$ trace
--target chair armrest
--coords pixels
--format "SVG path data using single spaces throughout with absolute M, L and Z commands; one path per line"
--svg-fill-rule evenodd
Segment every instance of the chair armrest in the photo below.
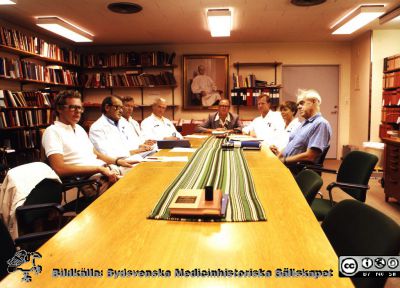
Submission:
M 42 204 L 26 205 L 25 205 L 17 207 L 16 209 L 16 213 L 22 213 L 28 211 L 34 211 L 43 210 L 51 208 L 58 211 L 60 214 L 64 213 L 64 209 L 60 204 L 56 203 L 46 203 Z
M 322 172 L 334 174 L 338 174 L 336 170 L 324 168 L 323 166 L 319 164 L 315 164 L 314 162 L 310 161 L 301 161 L 294 163 L 285 165 L 288 167 L 296 167 L 300 169 L 298 170 L 303 170 L 307 169 L 312 170 L 318 172 Z
M 28 243 L 35 241 L 48 239 L 55 235 L 59 230 L 49 230 L 51 231 L 38 232 L 27 234 L 19 237 L 14 240 L 17 247 L 23 244 Z
M 304 164 L 304 169 L 309 169 L 318 172 L 322 172 L 334 174 L 337 174 L 337 171 L 333 169 L 329 169 L 325 168 L 322 166 L 314 164 L 306 164 L 305 166 Z
M 333 189 L 334 187 L 345 188 L 350 188 L 361 189 L 368 190 L 369 189 L 369 185 L 356 184 L 340 182 L 332 182 L 327 186 L 327 190 L 329 191 Z
M 79 188 L 85 185 L 96 183 L 98 182 L 97 180 L 93 179 L 87 179 L 73 178 L 69 178 L 67 179 L 63 179 L 63 186 L 64 190 L 68 190 L 74 188 Z
M 329 191 L 329 196 L 331 204 L 333 207 L 333 202 L 332 191 L 334 187 L 345 188 L 351 188 L 368 190 L 369 189 L 369 185 L 356 184 L 340 182 L 331 182 L 327 187 L 328 193 Z

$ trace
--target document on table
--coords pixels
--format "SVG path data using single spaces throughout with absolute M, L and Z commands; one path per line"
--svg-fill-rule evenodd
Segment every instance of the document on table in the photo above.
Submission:
M 186 156 L 179 156 L 175 157 L 165 156 L 150 156 L 152 157 L 147 157 L 142 160 L 142 162 L 186 162 L 188 161 L 188 157 Z
M 207 138 L 210 136 L 206 135 L 187 135 L 183 137 L 187 138 L 191 138 L 200 139 Z
M 196 150 L 196 148 L 192 148 L 178 147 L 175 147 L 169 151 L 172 152 L 195 152 Z

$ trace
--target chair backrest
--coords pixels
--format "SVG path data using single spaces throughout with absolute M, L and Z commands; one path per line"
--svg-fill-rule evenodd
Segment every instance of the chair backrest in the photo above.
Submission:
M 319 156 L 315 162 L 316 166 L 317 165 L 323 166 L 324 161 L 328 152 L 330 148 L 330 145 L 328 145 L 322 152 Z
M 344 200 L 335 205 L 330 211 L 322 223 L 322 228 L 338 256 L 357 256 L 366 255 L 383 256 L 398 255 L 400 248 L 400 226 L 390 218 L 381 212 L 363 203 L 353 200 Z M 356 287 L 383 287 L 386 279 L 378 278 L 353 278 L 352 280 Z
M 343 160 L 339 168 L 337 176 L 337 182 L 342 182 L 346 183 L 367 185 L 369 181 L 371 175 L 378 160 L 377 156 L 366 152 L 360 151 L 351 151 Z M 344 191 L 354 198 L 360 201 L 365 202 L 366 196 L 366 189 L 359 189 L 343 188 Z
M 58 224 L 57 219 L 53 219 L 52 214 L 52 208 L 44 209 L 39 210 L 27 211 L 22 214 L 17 213 L 18 231 L 19 236 L 31 233 L 38 232 L 38 230 L 44 230 L 58 229 Z M 24 206 L 51 203 L 61 204 L 63 189 L 63 184 L 56 180 L 52 179 L 44 179 L 36 185 L 27 197 L 23 205 Z
M 183 123 L 182 125 L 182 129 L 181 133 L 183 136 L 190 135 L 194 133 L 195 133 L 195 129 L 197 125 L 193 123 Z
M 319 190 L 322 186 L 323 182 L 321 177 L 315 172 L 311 170 L 302 170 L 301 172 L 296 175 L 295 179 L 300 189 L 303 193 L 309 205 L 311 205 L 315 197 Z
M 9 232 L 3 222 L 3 221 L 0 220 L 0 248 L 1 246 L 0 253 L 0 280 L 4 278 L 8 273 L 7 268 L 8 266 L 6 262 L 13 257 L 16 251 L 16 249 L 13 241 L 9 233 Z

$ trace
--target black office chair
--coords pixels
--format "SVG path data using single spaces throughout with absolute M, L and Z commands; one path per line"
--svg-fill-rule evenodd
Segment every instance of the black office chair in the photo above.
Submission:
M 88 206 L 97 196 L 99 187 L 96 181 L 91 179 L 77 180 L 75 179 L 71 182 L 62 183 L 58 180 L 44 178 L 29 193 L 21 206 L 16 208 L 15 213 L 19 236 L 35 232 L 54 230 L 58 230 L 74 216 Z M 25 179 L 30 176 L 37 181 L 42 175 L 55 176 L 55 174 L 45 163 L 30 163 L 10 169 L 6 177 L 7 183 L 24 183 Z M 80 191 L 86 186 L 93 188 L 95 195 L 89 198 L 79 197 Z M 73 200 L 67 203 L 66 200 L 66 191 L 72 188 L 77 188 L 77 200 Z M 64 206 L 60 205 L 64 196 Z M 20 190 L 24 184 L 20 184 Z M 11 211 L 10 217 L 13 215 L 13 211 Z M 15 220 L 10 218 L 10 221 Z M 67 216 L 66 212 L 69 212 Z
M 375 209 L 361 202 L 353 200 L 343 200 L 332 208 L 322 223 L 322 228 L 338 256 L 385 256 L 398 255 L 400 251 L 400 229 L 399 225 L 386 215 Z M 356 287 L 369 288 L 374 288 L 383 287 L 387 278 L 351 278 Z
M 319 190 L 322 186 L 323 182 L 321 177 L 315 172 L 311 170 L 303 170 L 295 176 L 295 179 L 299 187 L 306 199 L 310 207 L 315 197 Z
M 365 203 L 366 197 L 366 193 L 369 188 L 368 183 L 371 175 L 378 160 L 378 159 L 375 155 L 361 151 L 352 151 L 344 158 L 337 172 L 333 170 L 325 169 L 317 169 L 317 171 L 332 173 L 332 171 L 337 174 L 336 182 L 330 183 L 327 187 L 329 194 L 329 199 L 322 199 L 316 198 L 313 202 L 311 207 L 318 220 L 322 221 L 330 210 L 336 203 L 333 201 L 332 192 L 335 187 L 339 188 L 343 191 L 357 200 Z
M 319 175 L 321 175 L 321 172 L 317 170 L 323 168 L 323 164 L 327 154 L 330 148 L 329 144 L 322 152 L 314 162 L 312 161 L 301 161 L 291 164 L 287 164 L 288 169 L 289 168 L 293 175 L 297 175 L 300 171 L 307 169 L 309 169 L 313 170 Z

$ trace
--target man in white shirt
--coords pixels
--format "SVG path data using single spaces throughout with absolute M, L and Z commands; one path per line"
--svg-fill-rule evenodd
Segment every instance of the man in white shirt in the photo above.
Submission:
M 281 115 L 281 113 L 272 111 L 270 109 L 270 97 L 266 94 L 261 94 L 258 98 L 257 102 L 257 106 L 259 111 L 261 115 L 253 120 L 250 125 L 247 126 L 242 129 L 243 133 L 248 134 L 257 138 L 264 140 L 264 144 L 268 145 L 273 145 L 280 146 L 279 140 L 281 133 L 283 133 L 285 127 L 285 123 Z
M 192 93 L 198 94 L 201 98 L 202 105 L 206 107 L 214 105 L 216 101 L 221 99 L 220 91 L 217 91 L 217 87 L 212 78 L 205 74 L 205 65 L 198 65 L 198 74 L 193 80 L 191 85 Z
M 101 106 L 102 116 L 95 122 L 90 127 L 89 137 L 94 146 L 99 152 L 112 157 L 128 157 L 139 152 L 134 144 L 137 142 L 137 138 L 132 132 L 130 125 L 127 121 L 121 120 L 122 118 L 123 104 L 121 98 L 116 96 L 110 96 L 105 98 L 104 98 Z M 143 148 L 151 151 L 151 147 L 146 147 Z
M 121 158 L 110 157 L 99 152 L 94 148 L 85 131 L 78 123 L 84 110 L 81 99 L 80 92 L 69 90 L 67 91 L 61 91 L 57 96 L 55 102 L 55 110 L 57 118 L 53 125 L 49 126 L 45 131 L 42 138 L 42 145 L 51 167 L 60 177 L 81 176 L 90 176 L 96 174 L 104 176 L 108 181 L 103 184 L 107 187 L 118 180 L 119 169 L 114 165 L 112 170 L 109 165 L 113 164 L 129 168 L 134 161 L 128 161 Z
M 122 112 L 122 116 L 120 121 L 125 128 L 127 134 L 131 136 L 131 140 L 129 142 L 129 147 L 130 151 L 136 153 L 140 153 L 152 150 L 152 146 L 157 142 L 153 140 L 146 140 L 138 122 L 132 118 L 133 109 L 135 108 L 134 99 L 128 96 L 122 98 L 123 107 Z
M 146 140 L 152 139 L 153 140 L 174 140 L 183 139 L 182 135 L 178 132 L 171 121 L 163 116 L 165 113 L 167 107 L 166 100 L 162 98 L 157 98 L 152 106 L 152 114 L 141 122 L 142 131 Z

